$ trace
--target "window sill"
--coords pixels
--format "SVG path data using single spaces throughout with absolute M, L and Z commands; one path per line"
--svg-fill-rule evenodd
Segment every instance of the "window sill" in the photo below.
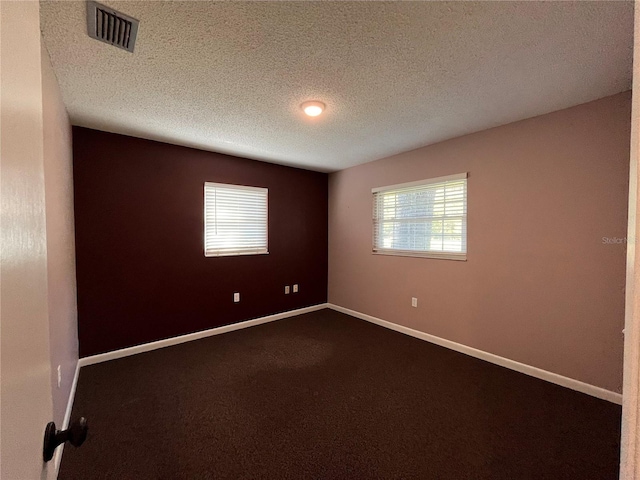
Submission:
M 375 255 L 396 256 L 411 257 L 426 258 L 446 260 L 466 261 L 467 257 L 466 253 L 461 253 L 445 252 L 441 253 L 435 252 L 420 252 L 412 251 L 390 250 L 375 250 L 371 252 Z
M 268 250 L 267 252 L 235 252 L 225 253 L 209 254 L 205 253 L 205 258 L 228 257 L 235 256 L 258 255 L 267 255 L 269 254 Z

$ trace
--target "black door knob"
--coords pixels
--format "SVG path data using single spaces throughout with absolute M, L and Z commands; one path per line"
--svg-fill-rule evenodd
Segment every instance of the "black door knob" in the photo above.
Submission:
M 68 429 L 63 431 L 57 430 L 54 422 L 48 423 L 45 429 L 43 452 L 43 457 L 45 462 L 50 461 L 53 457 L 54 451 L 59 445 L 68 441 L 75 447 L 81 446 L 85 440 L 87 436 L 88 427 L 86 418 L 82 417 L 80 419 L 73 422 Z

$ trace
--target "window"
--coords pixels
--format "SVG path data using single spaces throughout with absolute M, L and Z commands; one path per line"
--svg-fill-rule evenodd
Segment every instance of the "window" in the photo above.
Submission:
M 268 189 L 264 188 L 222 184 L 206 182 L 204 186 L 204 250 L 205 256 L 217 256 L 263 254 L 268 253 Z
M 432 257 L 465 260 L 466 256 L 467 173 L 373 189 L 373 253 L 384 254 Z

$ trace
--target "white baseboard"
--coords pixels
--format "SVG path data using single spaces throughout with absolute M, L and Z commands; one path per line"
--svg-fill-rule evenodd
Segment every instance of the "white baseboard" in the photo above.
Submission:
M 67 404 L 65 414 L 62 425 L 56 428 L 60 430 L 66 430 L 69 425 L 78 379 L 80 367 L 79 361 L 77 361 L 75 370 Z M 54 465 L 55 479 L 58 475 L 65 444 L 63 442 L 56 450 L 54 456 Z
M 367 314 L 329 303 L 327 307 L 337 311 L 419 339 L 495 364 L 580 392 L 621 405 L 622 401 L 622 395 L 618 393 L 535 367 L 480 350 L 416 330 L 380 319 Z
M 302 314 L 329 308 L 425 341 L 526 374 L 577 391 L 618 404 L 622 404 L 622 395 L 618 393 L 535 367 L 432 335 L 383 320 L 373 316 L 329 303 L 324 303 L 289 311 L 215 328 L 118 350 L 88 357 L 81 358 L 77 365 L 64 423 L 63 428 L 67 428 L 76 387 L 79 369 L 83 366 L 91 365 L 187 342 L 254 326 Z
M 251 327 L 278 320 L 323 309 L 329 306 L 325 303 L 307 307 L 249 320 L 202 331 L 143 344 L 106 353 L 82 358 L 79 361 L 79 367 L 81 367 L 129 356 L 170 346 L 179 344 L 211 336 Z

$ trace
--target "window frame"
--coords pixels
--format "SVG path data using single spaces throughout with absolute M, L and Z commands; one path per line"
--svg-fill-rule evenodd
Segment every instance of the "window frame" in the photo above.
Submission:
M 230 257 L 250 255 L 269 255 L 269 187 L 262 187 L 242 185 L 205 181 L 203 187 L 203 251 L 205 258 Z M 256 251 L 234 251 L 222 253 L 209 253 L 207 250 L 207 211 L 206 207 L 207 203 L 207 187 L 235 190 L 260 191 L 265 191 L 265 217 L 266 239 L 264 250 Z
M 467 261 L 468 246 L 467 244 L 468 232 L 468 226 L 467 222 L 468 216 L 467 208 L 468 204 L 468 172 L 463 173 L 431 178 L 417 181 L 372 188 L 372 254 L 376 255 L 395 256 L 438 259 L 462 261 Z M 375 244 L 376 238 L 376 194 L 398 190 L 408 189 L 412 189 L 416 187 L 425 186 L 457 180 L 465 180 L 464 209 L 464 242 L 465 252 L 435 251 L 426 251 L 410 250 L 378 248 Z

